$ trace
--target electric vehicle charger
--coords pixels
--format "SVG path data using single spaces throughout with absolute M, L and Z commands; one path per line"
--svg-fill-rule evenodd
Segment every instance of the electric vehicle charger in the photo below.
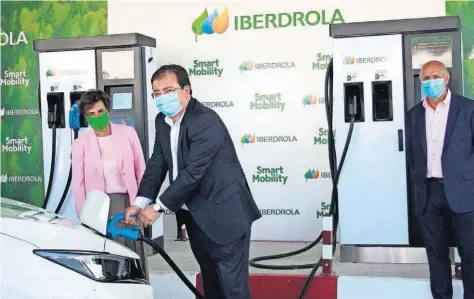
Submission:
M 46 194 L 43 202 L 42 209 L 46 209 L 50 194 L 52 186 L 53 181 L 54 171 L 56 156 L 56 134 L 57 126 L 56 128 L 57 116 L 57 108 L 58 110 L 57 104 L 54 104 L 53 110 L 52 112 L 48 112 L 48 125 L 51 126 L 52 132 L 52 151 L 51 158 L 50 171 L 49 180 L 48 182 Z
M 339 216 L 338 205 L 338 192 L 337 188 L 339 177 L 343 167 L 345 158 L 349 147 L 355 122 L 358 105 L 356 98 L 353 98 L 348 110 L 348 114 L 350 119 L 350 126 L 339 165 L 337 167 L 337 160 L 333 130 L 333 60 L 331 57 L 325 76 L 325 106 L 328 125 L 328 154 L 332 181 L 333 185 L 331 197 L 330 209 L 328 214 L 333 216 L 333 229 L 332 254 L 334 255 L 336 248 L 336 240 Z M 298 250 L 280 254 L 256 257 L 249 260 L 250 266 L 262 269 L 279 270 L 312 269 L 308 277 L 298 298 L 303 299 L 307 292 L 314 276 L 316 272 L 322 264 L 322 256 L 317 263 L 310 264 L 288 265 L 268 265 L 257 263 L 261 261 L 279 259 L 297 255 L 309 250 L 318 244 L 322 240 L 322 231 L 319 236 L 310 244 Z
M 109 221 L 107 225 L 107 237 L 113 239 L 117 237 L 122 237 L 127 239 L 136 241 L 140 240 L 147 244 L 157 251 L 163 258 L 178 276 L 182 281 L 195 296 L 200 299 L 206 299 L 185 276 L 185 275 L 171 258 L 161 247 L 148 237 L 142 234 L 138 225 L 132 228 L 119 227 L 116 225 L 124 220 L 124 213 L 118 213 L 112 217 Z
M 80 127 L 80 118 L 81 114 L 78 107 L 78 101 L 76 101 L 72 106 L 69 115 L 69 125 L 71 130 L 72 128 L 73 132 L 73 138 L 74 140 L 78 138 L 79 131 Z M 62 195 L 57 207 L 56 208 L 54 213 L 59 214 L 64 203 L 68 193 L 69 193 L 70 186 L 72 179 L 72 163 L 71 163 L 69 172 L 68 177 L 65 188 Z

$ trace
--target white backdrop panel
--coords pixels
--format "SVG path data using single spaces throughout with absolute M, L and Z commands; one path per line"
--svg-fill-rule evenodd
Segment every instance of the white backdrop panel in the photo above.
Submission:
M 324 106 L 324 85 L 325 67 L 332 53 L 332 42 L 329 36 L 329 26 L 321 23 L 315 26 L 303 26 L 293 19 L 301 13 L 306 18 L 308 11 L 316 11 L 329 22 L 337 8 L 336 20 L 342 18 L 346 22 L 437 16 L 445 15 L 445 0 L 411 0 L 389 1 L 361 0 L 356 3 L 348 0 L 330 1 L 315 0 L 311 1 L 272 1 L 255 0 L 251 1 L 217 1 L 211 2 L 189 1 L 109 1 L 108 34 L 131 32 L 137 32 L 157 38 L 158 65 L 171 63 L 183 65 L 189 72 L 196 62 L 214 61 L 211 75 L 191 75 L 194 96 L 217 111 L 228 127 L 255 198 L 264 217 L 253 225 L 252 240 L 308 241 L 316 238 L 321 229 L 321 212 L 330 199 L 332 184 L 328 175 L 329 170 L 325 138 L 327 134 L 327 123 Z M 210 15 L 216 8 L 220 15 L 227 7 L 229 26 L 225 33 L 196 35 L 192 31 L 192 24 L 206 8 Z M 235 30 L 235 18 L 260 21 L 257 26 L 272 18 L 272 14 L 283 19 L 291 17 L 296 26 L 243 30 Z M 253 181 L 259 166 L 269 174 L 272 167 L 277 176 L 286 177 L 286 183 Z M 255 101 L 257 93 L 261 104 L 266 100 L 267 109 L 251 109 L 251 103 Z M 245 133 L 255 137 L 254 143 L 241 144 Z M 275 68 L 259 69 L 262 63 L 274 63 Z M 241 65 L 253 62 L 253 70 L 242 70 Z M 305 174 L 314 170 L 317 175 L 310 179 L 305 179 Z M 214 29 L 222 28 L 223 16 Z M 309 20 L 314 20 L 316 13 L 309 13 Z

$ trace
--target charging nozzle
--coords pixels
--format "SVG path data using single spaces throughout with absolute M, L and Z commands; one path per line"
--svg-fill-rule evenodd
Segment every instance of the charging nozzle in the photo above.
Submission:
M 76 101 L 71 107 L 71 109 L 69 115 L 69 125 L 71 129 L 79 129 L 80 127 L 80 119 L 81 115 L 80 111 L 78 107 L 78 101 Z
M 58 108 L 56 103 L 55 105 L 54 103 L 52 111 L 48 111 L 48 124 L 51 128 L 52 127 L 56 126 L 57 118 L 57 112 Z
M 42 206 L 43 209 L 46 209 L 49 201 L 49 197 L 51 192 L 54 174 L 54 171 L 56 159 L 56 149 L 57 127 L 61 128 L 62 126 L 61 120 L 65 121 L 63 117 L 58 119 L 58 112 L 62 111 L 58 107 L 58 102 L 52 102 L 48 101 L 48 112 L 47 119 L 48 125 L 52 130 L 52 140 L 51 155 L 50 170 L 49 179 L 45 196 Z M 59 126 L 57 125 L 59 120 Z
M 358 105 L 357 104 L 357 98 L 355 95 L 351 97 L 351 105 L 349 107 L 349 116 L 350 118 L 354 118 L 356 117 Z
M 64 92 L 51 92 L 46 94 L 47 102 L 47 106 L 48 111 L 47 118 L 48 126 L 50 129 L 55 128 L 65 128 L 65 115 Z
M 140 230 L 138 226 L 131 228 L 118 227 L 117 224 L 118 224 L 123 221 L 125 217 L 123 213 L 119 213 L 115 215 L 109 220 L 109 221 L 107 225 L 107 236 L 113 239 L 114 238 L 119 237 L 123 237 L 130 240 L 138 240 L 140 234 Z
M 364 99 L 364 89 L 363 82 L 346 82 L 343 87 L 344 89 L 344 114 L 345 122 L 350 123 L 353 119 L 357 122 L 365 122 Z

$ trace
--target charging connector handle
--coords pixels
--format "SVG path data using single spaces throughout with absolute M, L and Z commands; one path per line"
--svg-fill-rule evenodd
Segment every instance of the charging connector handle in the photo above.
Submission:
M 351 97 L 353 98 L 352 99 L 349 108 L 349 117 L 355 117 L 357 113 L 357 107 L 358 109 L 357 101 L 357 97 L 355 95 Z
M 53 111 L 48 112 L 48 125 L 52 126 L 56 126 L 57 116 L 57 108 L 58 110 L 57 104 L 54 104 L 53 109 Z
M 69 127 L 72 129 L 79 129 L 80 127 L 80 111 L 78 105 L 78 101 L 76 101 L 71 107 L 71 109 L 69 115 Z
M 134 240 L 134 241 L 138 240 L 140 234 L 140 230 L 139 226 L 135 226 L 134 228 L 130 228 L 118 227 L 117 224 L 125 219 L 124 215 L 123 213 L 119 213 L 115 215 L 108 221 L 107 228 L 106 227 L 107 235 L 108 237 L 113 239 L 117 237 L 123 237 L 130 240 Z

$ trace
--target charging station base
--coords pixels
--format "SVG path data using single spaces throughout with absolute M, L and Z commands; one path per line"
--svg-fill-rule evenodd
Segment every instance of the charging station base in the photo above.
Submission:
M 428 264 L 395 264 L 388 262 L 383 264 L 361 263 L 341 263 L 339 257 L 342 251 L 336 250 L 333 267 L 335 272 L 335 276 L 323 276 L 316 274 L 305 298 L 320 299 L 410 299 L 431 298 L 429 279 Z M 251 267 L 249 279 L 252 299 L 297 299 L 310 270 L 308 269 L 288 271 L 278 270 L 259 270 Z M 149 260 L 151 275 L 151 284 L 154 289 L 155 299 L 196 299 L 193 295 L 173 272 L 160 256 L 151 256 Z M 197 264 L 188 243 L 182 242 L 176 242 L 172 239 L 165 239 L 165 249 L 170 252 L 190 280 L 200 291 L 201 277 Z M 257 256 L 271 253 L 288 252 L 302 247 L 307 244 L 280 242 L 251 242 L 251 256 Z M 321 249 L 317 248 L 301 255 L 287 258 L 285 263 L 293 264 L 313 262 L 315 254 Z M 460 280 L 453 280 L 454 299 L 462 299 L 463 288 Z M 268 261 L 267 264 L 279 264 L 279 261 Z
M 399 264 L 427 264 L 428 262 L 425 248 L 419 247 L 388 247 L 362 246 L 340 245 L 340 261 L 343 263 L 363 263 L 384 264 L 388 263 Z M 453 262 L 456 253 L 456 249 L 452 247 L 450 250 L 450 258 Z

